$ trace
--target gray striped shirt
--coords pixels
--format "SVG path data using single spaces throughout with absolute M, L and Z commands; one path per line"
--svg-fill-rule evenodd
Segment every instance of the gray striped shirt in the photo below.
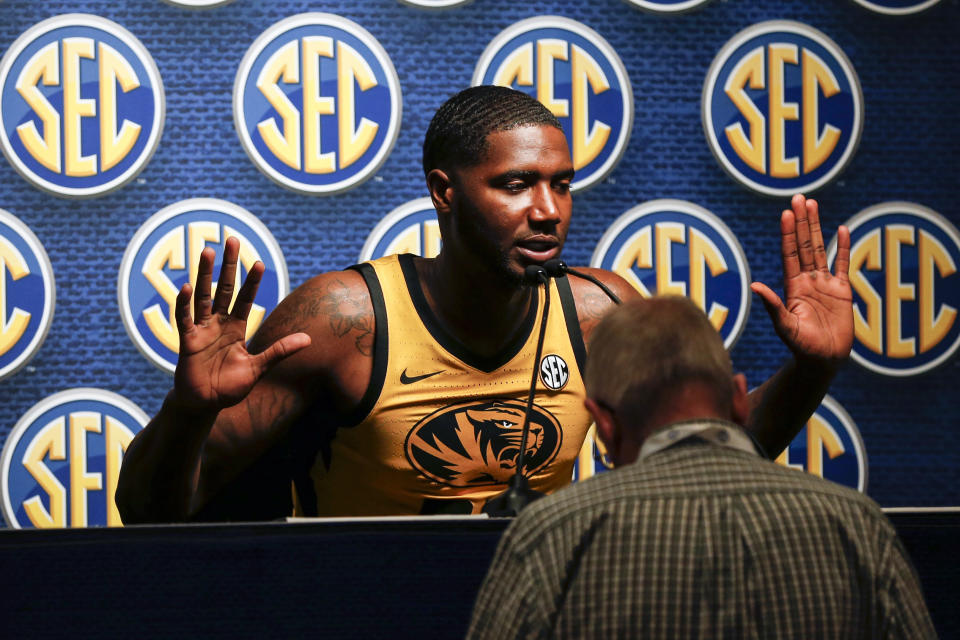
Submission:
M 936 636 L 924 602 L 918 578 L 891 524 L 872 500 L 855 491 L 746 453 L 693 438 L 657 453 L 642 461 L 565 489 L 530 506 L 506 531 L 475 605 L 468 638 L 930 638 Z

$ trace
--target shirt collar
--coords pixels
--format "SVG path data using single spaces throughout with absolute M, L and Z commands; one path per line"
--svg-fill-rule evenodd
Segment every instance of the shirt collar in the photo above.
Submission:
M 664 426 L 645 440 L 639 452 L 638 461 L 642 461 L 654 454 L 692 437 L 698 437 L 712 444 L 739 450 L 766 457 L 759 445 L 743 428 L 731 422 L 718 419 L 699 419 L 679 422 Z

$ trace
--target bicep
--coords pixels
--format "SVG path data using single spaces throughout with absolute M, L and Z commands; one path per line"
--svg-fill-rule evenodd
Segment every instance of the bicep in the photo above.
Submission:
M 301 332 L 310 336 L 312 344 L 280 364 L 268 377 L 282 380 L 284 384 L 312 397 L 319 391 L 325 393 L 339 410 L 347 411 L 359 402 L 364 393 L 372 371 L 373 349 L 376 326 L 372 300 L 363 277 L 357 272 L 349 270 L 322 274 L 307 281 L 288 296 L 270 316 L 251 341 L 250 350 L 256 352 L 261 351 L 277 340 L 292 333 Z
M 241 402 L 220 412 L 202 452 L 201 483 L 206 492 L 214 492 L 278 443 L 293 423 L 317 401 L 337 412 L 347 411 L 357 403 L 365 390 L 364 367 L 370 369 L 369 359 L 356 346 L 368 332 L 372 333 L 372 309 L 367 313 L 369 302 L 365 285 L 352 277 L 357 274 L 342 272 L 317 276 L 295 290 L 268 316 L 247 347 L 254 353 L 261 352 L 283 337 L 300 331 L 311 337 L 310 345 L 277 362 L 257 382 Z

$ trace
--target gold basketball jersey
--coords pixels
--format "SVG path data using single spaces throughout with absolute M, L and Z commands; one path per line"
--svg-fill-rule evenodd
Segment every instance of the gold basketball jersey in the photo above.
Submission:
M 455 513 L 479 513 L 485 501 L 506 489 L 508 480 L 516 471 L 525 406 L 533 371 L 537 370 L 537 384 L 531 414 L 524 471 L 533 489 L 548 493 L 570 483 L 573 465 L 592 419 L 583 405 L 584 391 L 581 373 L 585 352 L 570 287 L 565 277 L 551 279 L 549 312 L 541 361 L 534 362 L 544 302 L 543 286 L 537 289 L 537 297 L 517 337 L 492 358 L 481 358 L 444 331 L 428 306 L 410 254 L 382 258 L 356 267 L 366 279 L 375 311 L 376 329 L 373 375 L 359 410 L 363 417 L 353 426 L 338 428 L 310 471 L 314 496 L 298 492 L 298 514 L 326 516 Z M 315 512 L 307 504 L 315 499 Z

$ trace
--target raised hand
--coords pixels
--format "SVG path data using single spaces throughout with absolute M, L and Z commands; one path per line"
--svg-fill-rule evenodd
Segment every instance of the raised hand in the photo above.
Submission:
M 258 261 L 250 269 L 231 311 L 229 307 L 233 296 L 240 242 L 234 236 L 226 240 L 222 266 L 215 296 L 211 302 L 211 286 L 215 251 L 207 246 L 200 255 L 193 315 L 189 309 L 193 289 L 189 283 L 184 284 L 177 297 L 175 313 L 180 339 L 179 358 L 175 374 L 174 386 L 177 405 L 180 409 L 198 413 L 215 412 L 240 402 L 268 369 L 282 359 L 309 345 L 310 337 L 303 333 L 295 333 L 279 339 L 259 354 L 250 354 L 245 345 L 246 321 L 264 271 L 264 264 Z
M 798 194 L 792 198 L 791 209 L 783 210 L 781 218 L 781 245 L 785 303 L 767 286 L 759 282 L 751 283 L 751 289 L 760 296 L 773 322 L 776 332 L 797 357 L 836 362 L 848 357 L 853 341 L 852 293 L 848 277 L 850 249 L 850 233 L 844 225 L 839 227 L 834 273 L 829 272 L 821 228 L 817 202 Z

